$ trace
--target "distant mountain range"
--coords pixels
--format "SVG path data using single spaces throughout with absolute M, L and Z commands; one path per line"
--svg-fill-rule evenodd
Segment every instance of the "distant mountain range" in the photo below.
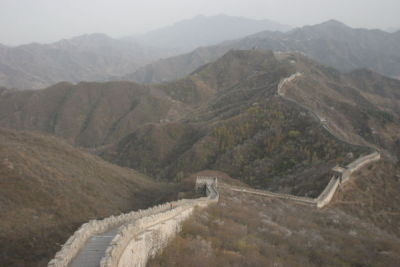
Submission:
M 44 88 L 61 81 L 75 82 L 86 81 L 127 80 L 142 83 L 157 83 L 182 78 L 204 65 L 214 61 L 231 49 L 268 49 L 284 52 L 300 52 L 321 63 L 345 72 L 360 68 L 366 68 L 394 78 L 400 78 L 400 31 L 389 33 L 379 30 L 355 29 L 333 20 L 321 24 L 299 28 L 284 32 L 290 27 L 266 20 L 255 20 L 220 15 L 210 17 L 200 16 L 139 36 L 114 39 L 102 34 L 85 35 L 51 44 L 31 44 L 14 47 L 0 46 L 0 86 L 21 89 L 33 89 Z M 188 54 L 175 55 L 194 48 L 197 48 Z M 213 46 L 208 45 L 235 38 Z
M 105 81 L 134 72 L 140 67 L 160 59 L 190 51 L 200 46 L 215 44 L 225 40 L 240 38 L 264 30 L 286 30 L 290 27 L 266 20 L 255 20 L 220 15 L 211 17 L 199 16 L 195 18 L 176 23 L 172 26 L 153 31 L 143 35 L 118 39 L 114 39 L 102 34 L 94 34 L 84 35 L 50 44 L 30 44 L 13 47 L 4 46 L 0 44 L 0 86 L 21 89 L 33 89 L 44 88 L 61 81 L 75 82 L 86 81 Z
M 123 42 L 109 37 L 103 34 L 88 34 L 50 44 L 30 44 L 14 47 L 0 46 L 0 85 L 11 88 L 26 89 L 34 89 L 43 88 L 60 81 L 78 82 L 81 81 L 106 80 L 111 76 L 120 76 L 126 73 L 133 72 L 139 67 L 161 57 L 159 50 L 132 43 Z
M 186 76 L 201 66 L 215 60 L 231 49 L 270 49 L 285 52 L 291 51 L 304 53 L 311 58 L 323 64 L 334 67 L 341 71 L 345 72 L 360 68 L 367 68 L 391 77 L 400 78 L 400 32 L 390 33 L 379 30 L 355 29 L 337 21 L 332 20 L 321 24 L 294 29 L 286 33 L 265 31 L 237 40 L 225 42 L 219 45 L 199 48 L 187 54 L 160 60 L 143 67 L 131 74 L 125 76 L 122 78 L 143 83 L 155 83 L 177 79 Z
M 123 38 L 129 40 L 173 51 L 177 54 L 185 53 L 201 46 L 207 46 L 214 45 L 227 40 L 231 40 L 241 38 L 259 32 L 267 30 L 284 32 L 290 30 L 290 26 L 285 25 L 268 20 L 258 20 L 224 15 L 208 16 L 199 15 L 191 19 L 180 21 L 170 26 L 159 29 L 144 34 Z

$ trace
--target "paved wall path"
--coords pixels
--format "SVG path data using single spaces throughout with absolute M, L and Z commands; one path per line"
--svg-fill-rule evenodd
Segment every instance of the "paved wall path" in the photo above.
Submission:
M 115 236 L 118 232 L 118 228 L 115 228 L 110 231 L 103 233 L 95 235 L 88 240 L 84 248 L 82 248 L 77 256 L 73 260 L 70 265 L 72 267 L 96 267 L 100 266 L 101 259 L 103 258 L 106 250 L 110 245 L 111 241 L 115 238 Z
M 219 197 L 217 189 L 217 177 L 200 177 L 196 182 L 196 188 L 201 189 L 207 196 L 196 199 L 184 199 L 172 202 L 169 202 L 144 210 L 135 211 L 117 216 L 113 216 L 100 220 L 93 220 L 82 225 L 66 242 L 61 249 L 49 263 L 48 267 L 96 267 L 100 266 L 104 267 L 129 266 L 145 266 L 148 259 L 165 246 L 168 242 L 180 229 L 182 222 L 189 216 L 190 216 L 196 207 L 205 207 L 218 201 Z

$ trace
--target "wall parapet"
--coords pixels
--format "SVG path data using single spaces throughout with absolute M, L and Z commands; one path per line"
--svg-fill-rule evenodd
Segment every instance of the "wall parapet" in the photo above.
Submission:
M 67 241 L 62 247 L 60 251 L 56 253 L 55 257 L 48 263 L 48 267 L 65 267 L 69 265 L 86 243 L 92 236 L 106 232 L 114 228 L 118 228 L 118 233 L 113 240 L 114 247 L 107 249 L 107 255 L 115 259 L 112 255 L 118 255 L 118 249 L 116 249 L 114 240 L 124 233 L 126 234 L 127 225 L 131 227 L 128 229 L 135 229 L 136 232 L 152 225 L 151 222 L 158 222 L 163 221 L 162 218 L 176 217 L 180 214 L 186 214 L 190 215 L 195 206 L 204 207 L 219 200 L 219 195 L 214 185 L 209 183 L 207 185 L 207 190 L 210 192 L 208 196 L 196 199 L 184 199 L 166 203 L 149 208 L 145 210 L 139 210 L 117 216 L 111 216 L 102 220 L 92 220 L 82 225 Z M 104 260 L 105 264 L 109 260 Z M 187 217 L 182 216 L 183 219 Z
M 149 258 L 153 257 L 159 251 L 165 247 L 168 242 L 176 233 L 180 231 L 181 224 L 185 219 L 191 215 L 195 207 L 205 207 L 219 200 L 219 195 L 216 189 L 217 181 L 217 177 L 201 178 L 196 179 L 196 188 L 201 185 L 206 186 L 207 197 L 191 200 L 186 199 L 176 202 L 176 208 L 146 217 L 144 217 L 128 225 L 121 227 L 106 252 L 100 264 L 101 267 L 132 266 L 145 266 Z M 143 238 L 148 238 L 144 242 Z M 145 237 L 140 238 L 141 234 Z

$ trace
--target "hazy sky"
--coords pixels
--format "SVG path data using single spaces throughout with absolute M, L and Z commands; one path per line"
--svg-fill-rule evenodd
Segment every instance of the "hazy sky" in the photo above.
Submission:
M 261 19 L 269 19 L 294 26 L 301 26 L 307 24 L 315 24 L 333 18 L 355 27 L 379 28 L 400 27 L 400 0 L 139 0 L 0 0 L 0 43 L 11 45 L 33 42 L 50 42 L 86 33 L 102 32 L 114 37 L 123 36 L 146 31 L 170 24 L 183 19 L 192 17 L 199 14 L 210 15 L 223 14 Z

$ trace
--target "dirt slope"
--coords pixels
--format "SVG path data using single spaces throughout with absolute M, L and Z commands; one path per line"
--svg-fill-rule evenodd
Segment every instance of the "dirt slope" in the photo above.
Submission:
M 104 217 L 148 206 L 158 201 L 169 190 L 167 186 L 155 183 L 147 177 L 136 172 L 110 164 L 95 156 L 88 154 L 70 146 L 65 141 L 46 135 L 0 129 L 0 266 L 44 266 L 47 262 L 72 233 L 83 223 L 91 219 Z

